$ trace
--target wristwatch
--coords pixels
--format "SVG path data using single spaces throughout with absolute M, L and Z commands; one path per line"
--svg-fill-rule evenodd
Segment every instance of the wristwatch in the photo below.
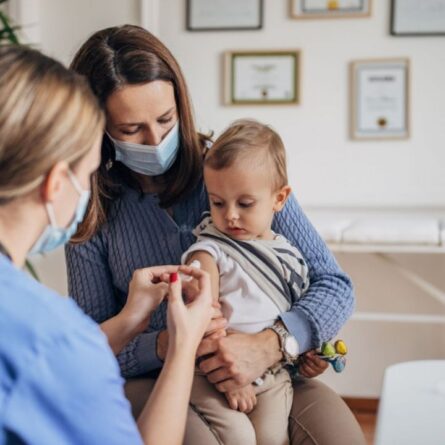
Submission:
M 277 322 L 268 328 L 274 331 L 278 335 L 280 344 L 280 349 L 283 355 L 283 359 L 282 362 L 286 365 L 293 365 L 297 361 L 299 354 L 299 346 L 297 340 L 287 330 L 280 322 Z

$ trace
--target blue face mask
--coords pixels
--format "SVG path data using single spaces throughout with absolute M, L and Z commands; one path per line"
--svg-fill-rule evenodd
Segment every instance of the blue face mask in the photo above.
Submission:
M 179 120 L 159 144 L 155 146 L 139 144 L 117 140 L 108 135 L 112 141 L 114 145 L 116 153 L 116 160 L 121 162 L 134 172 L 149 176 L 156 176 L 165 173 L 172 165 L 176 159 L 179 147 Z
M 67 243 L 74 234 L 76 232 L 78 224 L 83 220 L 88 204 L 91 191 L 83 190 L 76 177 L 69 169 L 68 171 L 68 176 L 74 187 L 80 196 L 73 219 L 69 226 L 66 228 L 57 227 L 54 210 L 52 203 L 46 203 L 46 209 L 50 223 L 30 250 L 29 255 L 32 255 L 44 253 L 51 251 Z

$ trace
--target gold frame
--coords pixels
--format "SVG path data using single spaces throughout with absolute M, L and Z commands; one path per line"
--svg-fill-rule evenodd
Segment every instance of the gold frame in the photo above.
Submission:
M 301 0 L 289 0 L 289 14 L 292 19 L 302 20 L 321 19 L 347 18 L 368 18 L 371 16 L 372 8 L 372 0 L 363 0 L 367 2 L 368 8 L 367 12 L 363 13 L 346 13 L 344 12 L 336 13 L 334 8 L 331 13 L 329 8 L 326 9 L 326 12 L 317 14 L 296 14 L 293 7 L 296 1 L 303 1 Z
M 406 57 L 398 57 L 396 58 L 389 58 L 367 59 L 355 60 L 350 62 L 349 71 L 349 103 L 350 107 L 349 132 L 350 138 L 355 141 L 367 141 L 390 140 L 405 140 L 410 138 L 411 126 L 411 98 L 410 91 L 411 73 L 410 75 L 411 66 L 410 59 Z M 363 64 L 392 64 L 390 63 L 404 64 L 406 69 L 405 80 L 405 108 L 404 113 L 405 129 L 405 133 L 401 135 L 390 135 L 362 136 L 358 136 L 357 121 L 357 101 L 359 93 L 356 89 L 356 69 Z
M 301 81 L 301 50 L 297 49 L 291 49 L 287 50 L 234 50 L 225 52 L 223 61 L 224 67 L 223 103 L 226 105 L 298 105 L 301 101 L 301 91 L 300 87 Z M 234 97 L 235 77 L 234 66 L 233 61 L 235 57 L 252 57 L 289 56 L 294 57 L 294 70 L 293 74 L 294 80 L 294 97 L 289 100 L 239 100 Z

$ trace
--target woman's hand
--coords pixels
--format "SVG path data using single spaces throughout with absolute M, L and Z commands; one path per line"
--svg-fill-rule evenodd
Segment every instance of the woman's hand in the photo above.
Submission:
M 209 274 L 202 270 L 182 265 L 179 269 L 182 273 L 192 276 L 198 283 L 199 292 L 196 294 L 191 302 L 185 304 L 182 297 L 182 293 L 181 280 L 178 273 L 174 273 L 170 275 L 170 289 L 168 297 L 167 322 L 168 335 L 169 337 L 167 354 L 173 354 L 177 351 L 186 348 L 194 355 L 199 344 L 209 324 L 213 312 L 210 279 Z
M 328 362 L 322 359 L 317 355 L 315 350 L 311 350 L 303 354 L 300 358 L 300 364 L 298 368 L 299 374 L 305 377 L 310 378 L 316 377 L 326 371 L 329 366 Z
M 202 340 L 197 352 L 197 357 L 205 357 L 200 364 L 199 368 L 207 375 L 209 382 L 213 383 L 220 392 L 232 391 L 245 386 L 259 377 L 270 367 L 279 361 L 282 357 L 278 337 L 272 330 L 265 330 L 255 334 L 248 334 L 236 332 L 229 332 L 227 336 L 215 339 L 210 336 Z M 205 358 L 209 354 L 213 354 L 209 358 Z

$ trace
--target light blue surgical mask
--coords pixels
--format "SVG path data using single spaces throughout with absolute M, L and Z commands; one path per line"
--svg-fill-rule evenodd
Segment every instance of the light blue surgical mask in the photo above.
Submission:
M 30 250 L 29 255 L 32 255 L 44 253 L 51 251 L 67 243 L 77 230 L 78 225 L 83 219 L 88 205 L 90 194 L 90 190 L 83 190 L 76 176 L 68 169 L 68 176 L 74 187 L 80 196 L 73 219 L 67 228 L 58 227 L 56 221 L 54 209 L 52 203 L 48 202 L 45 204 L 50 224 L 45 229 L 39 238 Z
M 134 172 L 149 176 L 156 176 L 165 173 L 172 165 L 176 159 L 179 147 L 179 120 L 160 143 L 156 146 L 140 144 L 117 140 L 113 138 L 108 134 L 114 145 L 116 153 L 116 160 L 121 162 Z

